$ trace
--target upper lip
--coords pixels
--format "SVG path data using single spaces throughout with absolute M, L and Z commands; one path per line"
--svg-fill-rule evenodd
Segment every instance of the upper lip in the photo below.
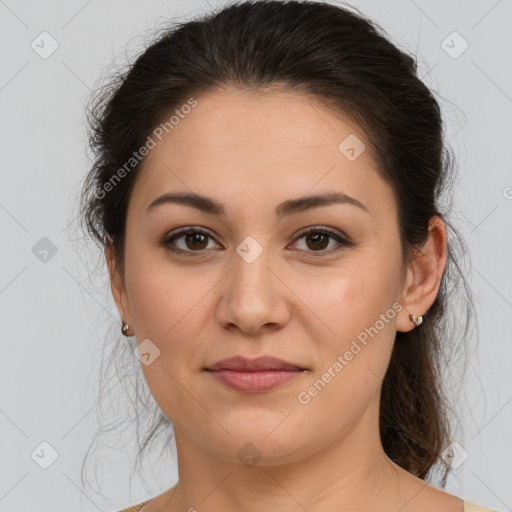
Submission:
M 302 370 L 306 369 L 299 366 L 277 358 L 269 356 L 261 356 L 254 359 L 250 359 L 240 356 L 233 357 L 221 360 L 206 368 L 208 370 L 227 370 L 250 371 L 279 370 Z

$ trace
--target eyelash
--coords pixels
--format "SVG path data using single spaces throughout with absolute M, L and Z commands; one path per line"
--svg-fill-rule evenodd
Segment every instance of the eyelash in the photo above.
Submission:
M 314 255 L 329 255 L 340 250 L 345 246 L 350 246 L 354 245 L 351 241 L 335 232 L 327 228 L 311 227 L 299 234 L 296 240 L 298 240 L 310 234 L 317 233 L 323 234 L 335 240 L 340 244 L 336 247 L 317 251 L 309 250 L 299 250 Z M 166 237 L 161 244 L 168 250 L 173 253 L 182 254 L 186 256 L 195 257 L 199 256 L 206 251 L 206 249 L 196 250 L 185 250 L 174 247 L 171 246 L 171 243 L 187 234 L 200 234 L 205 235 L 214 240 L 212 236 L 207 232 L 203 230 L 188 227 Z M 193 253 L 199 253 L 197 255 Z

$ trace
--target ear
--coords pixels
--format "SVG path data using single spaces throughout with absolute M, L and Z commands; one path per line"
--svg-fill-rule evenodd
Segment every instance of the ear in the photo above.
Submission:
M 114 256 L 112 241 L 105 246 L 105 255 L 110 277 L 111 291 L 122 321 L 127 322 L 131 327 L 132 323 L 131 313 L 128 299 L 124 284 L 124 276 Z
M 445 222 L 438 216 L 433 216 L 429 224 L 429 236 L 425 243 L 419 251 L 415 253 L 413 259 L 409 263 L 405 283 L 400 301 L 403 308 L 398 317 L 396 327 L 398 331 L 405 332 L 412 330 L 415 326 L 409 317 L 409 313 L 416 316 L 425 314 L 434 302 L 440 287 L 447 260 L 447 232 Z

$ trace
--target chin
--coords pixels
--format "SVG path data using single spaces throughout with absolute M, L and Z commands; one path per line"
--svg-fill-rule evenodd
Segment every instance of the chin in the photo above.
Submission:
M 224 435 L 220 437 L 210 438 L 204 434 L 201 435 L 201 443 L 202 447 L 223 461 L 239 463 L 247 467 L 255 465 L 262 466 L 276 466 L 299 461 L 303 457 L 307 456 L 309 450 L 314 451 L 312 446 L 305 446 L 303 437 L 297 434 L 301 430 L 294 429 L 293 431 L 274 421 L 271 428 L 266 428 L 262 431 L 256 428 L 247 428 L 247 424 L 232 425 L 224 425 L 231 435 Z

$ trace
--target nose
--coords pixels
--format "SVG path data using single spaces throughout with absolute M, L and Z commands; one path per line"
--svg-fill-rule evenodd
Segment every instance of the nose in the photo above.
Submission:
M 254 261 L 250 262 L 237 254 L 233 258 L 233 266 L 226 276 L 222 281 L 221 296 L 217 309 L 217 318 L 222 327 L 232 330 L 238 329 L 247 335 L 254 335 L 279 329 L 285 325 L 289 318 L 290 312 L 288 296 L 291 293 L 285 285 L 279 275 L 278 265 L 273 263 L 268 250 L 264 250 Z

